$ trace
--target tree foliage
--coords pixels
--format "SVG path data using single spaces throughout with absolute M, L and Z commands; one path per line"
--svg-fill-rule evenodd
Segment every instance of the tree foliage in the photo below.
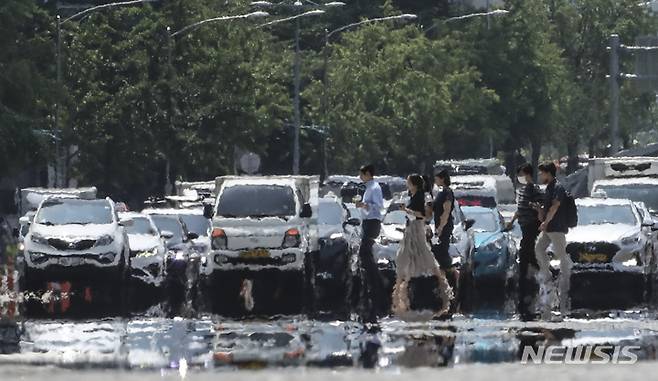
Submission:
M 316 174 L 322 169 L 320 145 L 325 137 L 330 172 L 353 172 L 358 164 L 368 161 L 391 173 L 427 171 L 434 159 L 498 156 L 513 164 L 520 154 L 535 161 L 544 156 L 605 153 L 609 140 L 608 126 L 607 41 L 611 32 L 619 33 L 626 44 L 640 36 L 655 33 L 656 19 L 636 0 L 507 0 L 507 15 L 451 21 L 445 19 L 470 11 L 444 2 L 376 0 L 350 2 L 341 9 L 301 21 L 302 73 L 302 124 L 323 126 L 326 136 L 307 128 L 302 132 L 302 171 Z M 31 167 L 40 173 L 53 158 L 54 106 L 61 103 L 62 143 L 67 149 L 71 177 L 85 184 L 96 184 L 103 193 L 135 202 L 150 194 L 163 193 L 167 179 L 199 180 L 234 171 L 236 153 L 247 150 L 262 154 L 266 173 L 288 173 L 291 166 L 292 78 L 294 22 L 257 29 L 260 19 L 210 23 L 168 41 L 166 28 L 176 31 L 195 22 L 220 15 L 236 15 L 253 11 L 249 1 L 181 0 L 107 9 L 65 23 L 62 27 L 62 84 L 55 82 L 55 6 L 31 0 L 3 0 L 0 5 L 0 133 L 0 176 L 13 176 Z M 627 147 L 639 130 L 654 126 L 655 98 L 625 83 L 622 90 L 622 130 Z M 418 13 L 418 22 L 406 26 L 390 22 L 366 25 L 334 35 L 325 52 L 324 31 L 360 20 L 405 12 Z M 293 8 L 268 9 L 275 19 L 298 12 Z M 633 58 L 623 57 L 624 70 L 631 73 Z

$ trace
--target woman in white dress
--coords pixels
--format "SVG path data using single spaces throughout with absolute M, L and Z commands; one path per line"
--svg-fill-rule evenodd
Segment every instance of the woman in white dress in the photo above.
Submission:
M 450 301 L 454 298 L 452 290 L 443 272 L 431 251 L 427 241 L 425 217 L 426 216 L 424 182 L 420 175 L 412 174 L 407 177 L 407 187 L 411 195 L 409 203 L 402 208 L 407 212 L 408 219 L 404 234 L 397 254 L 396 281 L 392 297 L 392 309 L 397 316 L 410 310 L 409 289 L 409 281 L 413 278 L 435 276 L 438 280 L 438 290 L 442 306 L 440 310 L 436 312 L 436 316 L 443 316 L 449 311 Z

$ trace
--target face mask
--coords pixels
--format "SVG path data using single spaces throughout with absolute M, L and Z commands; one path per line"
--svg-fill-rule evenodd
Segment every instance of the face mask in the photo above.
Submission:
M 517 177 L 519 184 L 524 185 L 528 184 L 527 183 L 526 178 L 521 176 L 519 176 Z

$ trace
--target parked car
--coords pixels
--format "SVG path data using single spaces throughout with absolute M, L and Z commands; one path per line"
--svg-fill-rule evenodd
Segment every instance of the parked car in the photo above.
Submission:
M 156 288 L 160 288 L 164 282 L 165 276 L 165 256 L 167 252 L 165 244 L 165 238 L 161 236 L 160 232 L 150 216 L 144 214 L 132 212 L 119 213 L 120 220 L 125 227 L 128 237 L 131 261 L 131 272 L 132 278 L 139 286 L 148 286 Z
M 517 248 L 515 242 L 509 233 L 505 231 L 505 223 L 501 214 L 495 209 L 480 207 L 464 207 L 462 209 L 466 217 L 475 221 L 473 227 L 475 242 L 475 248 L 473 256 L 473 276 L 476 286 L 480 283 L 490 285 L 492 280 L 496 286 L 510 287 L 516 285 L 517 277 Z
M 349 211 L 341 201 L 334 197 L 329 198 L 325 197 L 319 200 L 318 209 L 318 220 L 319 254 L 315 259 L 316 307 L 324 311 L 332 311 L 350 314 L 350 301 L 354 271 L 353 271 L 360 244 L 360 219 L 350 217 Z
M 610 307 L 610 303 L 615 302 L 614 294 L 623 291 L 623 305 L 634 305 L 644 301 L 655 276 L 656 261 L 652 243 L 652 238 L 645 228 L 653 225 L 653 221 L 643 219 L 635 204 L 631 200 L 617 199 L 584 198 L 575 200 L 578 210 L 578 225 L 569 231 L 567 238 L 567 252 L 574 263 L 570 294 L 572 298 L 572 307 L 587 305 Z M 552 263 L 554 268 L 559 269 L 559 261 L 554 259 Z
M 317 177 L 299 176 L 246 176 L 242 177 L 226 176 L 217 178 L 217 201 L 212 214 L 212 249 L 202 269 L 208 283 L 204 288 L 213 310 L 222 313 L 236 313 L 261 312 L 275 310 L 279 312 L 296 312 L 312 309 L 314 304 L 315 271 L 314 266 L 319 249 L 317 218 L 318 189 L 319 181 Z
M 165 209 L 144 209 L 142 213 L 149 215 L 158 229 L 165 242 L 167 253 L 165 257 L 165 269 L 166 273 L 164 289 L 169 314 L 189 313 L 185 308 L 190 307 L 188 302 L 197 302 L 197 283 L 199 278 L 201 255 L 193 249 L 193 241 L 199 237 L 196 233 L 190 232 L 180 216 Z
M 47 282 L 67 282 L 76 289 L 83 290 L 87 300 L 96 299 L 97 293 L 113 304 L 127 302 L 126 288 L 130 270 L 130 255 L 128 238 L 124 228 L 120 223 L 114 208 L 115 204 L 111 199 L 91 200 L 53 196 L 43 200 L 37 210 L 33 220 L 22 219 L 21 223 L 30 225 L 24 240 L 24 267 L 22 277 L 24 289 L 30 290 L 44 290 Z
M 509 177 L 502 175 L 497 176 L 491 175 L 468 175 L 466 176 L 454 176 L 452 179 L 452 185 L 455 196 L 462 206 L 480 206 L 492 208 L 502 205 L 510 205 L 515 203 L 515 193 L 513 183 Z

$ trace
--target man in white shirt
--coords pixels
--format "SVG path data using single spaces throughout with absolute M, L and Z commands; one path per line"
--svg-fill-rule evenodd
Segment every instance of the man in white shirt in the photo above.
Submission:
M 370 304 L 369 315 L 364 318 L 367 322 L 376 322 L 377 318 L 376 311 L 383 307 L 383 286 L 381 278 L 372 250 L 375 241 L 379 236 L 381 228 L 382 210 L 384 206 L 384 202 L 381 187 L 374 179 L 375 169 L 373 165 L 365 165 L 360 170 L 359 177 L 366 185 L 366 189 L 361 201 L 355 203 L 356 207 L 360 208 L 364 210 L 364 218 L 362 222 L 362 239 L 359 254 L 361 264 L 365 274 L 365 281 Z

